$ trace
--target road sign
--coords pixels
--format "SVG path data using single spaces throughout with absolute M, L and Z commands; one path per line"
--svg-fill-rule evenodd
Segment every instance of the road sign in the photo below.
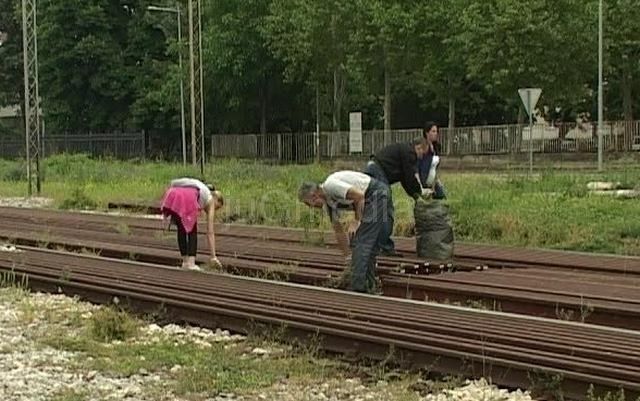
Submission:
M 528 115 L 529 115 L 529 162 L 530 166 L 529 171 L 530 175 L 532 175 L 533 163 L 533 139 L 532 135 L 533 131 L 533 126 L 532 115 L 536 105 L 540 97 L 542 90 L 539 88 L 523 88 L 518 90 L 520 97 L 523 102 Z
M 349 114 L 350 120 L 349 146 L 350 153 L 362 153 L 362 112 L 352 112 Z
M 539 88 L 523 88 L 518 90 L 521 99 L 524 104 L 525 108 L 530 117 L 540 97 L 542 90 Z

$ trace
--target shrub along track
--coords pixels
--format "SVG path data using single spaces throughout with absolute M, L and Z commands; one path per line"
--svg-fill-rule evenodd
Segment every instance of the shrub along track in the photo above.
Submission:
M 325 350 L 381 360 L 390 358 L 409 365 L 447 374 L 461 374 L 475 377 L 488 376 L 498 385 L 525 388 L 533 386 L 543 388 L 553 382 L 566 398 L 585 399 L 589 385 L 594 384 L 597 393 L 623 388 L 630 400 L 640 395 L 640 333 L 622 329 L 540 318 L 350 293 L 335 290 L 212 273 L 208 274 L 136 262 L 25 247 L 20 253 L 0 252 L 0 269 L 4 281 L 21 281 L 33 289 L 77 295 L 92 302 L 111 303 L 117 296 L 119 305 L 126 305 L 140 312 L 162 314 L 166 319 L 209 327 L 219 327 L 243 333 L 270 328 L 287 337 L 314 342 Z
M 640 259 L 623 257 L 476 245 L 461 245 L 453 266 L 442 269 L 439 264 L 429 264 L 410 256 L 411 239 L 398 239 L 398 246 L 407 256 L 403 258 L 380 258 L 378 271 L 384 294 L 395 297 L 444 302 L 457 302 L 490 309 L 599 324 L 640 330 Z M 0 228 L 0 238 L 10 239 L 19 244 L 63 249 L 88 250 L 110 257 L 133 259 L 150 263 L 175 264 L 179 262 L 173 233 L 164 235 L 160 220 L 131 217 L 122 217 L 52 211 L 0 208 L 3 224 Z M 234 273 L 322 286 L 335 285 L 343 271 L 343 259 L 334 247 L 312 245 L 308 242 L 331 242 L 331 236 L 323 233 L 262 227 L 219 225 L 216 232 L 218 253 L 227 270 Z M 205 264 L 208 256 L 203 249 L 198 260 Z M 207 243 L 202 235 L 199 242 Z

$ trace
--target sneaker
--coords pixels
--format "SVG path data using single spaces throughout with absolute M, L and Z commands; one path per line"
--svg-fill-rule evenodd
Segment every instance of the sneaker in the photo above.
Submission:
M 202 269 L 197 265 L 192 265 L 190 266 L 185 266 L 184 269 L 188 270 L 201 271 Z

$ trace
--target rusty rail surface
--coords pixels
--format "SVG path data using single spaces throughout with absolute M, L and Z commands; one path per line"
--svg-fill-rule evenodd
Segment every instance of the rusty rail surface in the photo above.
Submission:
M 523 267 L 540 266 L 557 269 L 563 268 L 618 273 L 629 275 L 640 275 L 640 257 L 540 249 L 535 249 L 495 245 L 461 243 L 456 243 L 454 258 L 459 263 L 480 264 L 497 267 Z M 309 245 L 335 245 L 335 240 L 332 233 L 314 230 L 233 224 L 216 224 L 216 232 L 223 236 L 269 240 L 269 242 L 278 242 L 301 243 Z M 149 229 L 156 230 L 161 226 L 158 219 L 145 219 L 136 217 L 93 215 L 105 224 L 114 225 L 114 221 L 141 230 Z M 402 237 L 395 238 L 398 251 L 409 257 L 415 256 L 415 239 Z M 37 218 L 41 221 L 48 218 L 55 220 L 62 215 L 73 215 L 69 212 L 37 210 Z M 11 215 L 28 217 L 33 213 L 29 210 L 10 208 L 0 208 L 0 216 Z M 200 232 L 205 232 L 206 226 L 201 222 L 199 227 Z M 84 214 L 76 213 L 76 219 L 83 220 Z
M 577 266 L 566 268 L 522 264 L 516 268 L 492 268 L 476 271 L 479 263 L 456 262 L 452 269 L 440 269 L 440 265 L 425 265 L 424 261 L 408 258 L 380 258 L 378 272 L 384 294 L 394 297 L 459 304 L 488 309 L 606 325 L 631 329 L 640 329 L 640 277 L 632 274 L 619 274 L 614 270 L 581 269 Z M 51 211 L 30 211 L 0 208 L 0 215 L 5 223 L 0 230 L 0 238 L 10 239 L 20 244 L 98 253 L 105 256 L 163 264 L 178 264 L 179 260 L 172 233 L 169 239 L 162 232 L 160 222 L 155 220 Z M 245 227 L 230 226 L 219 235 L 217 243 L 221 260 L 229 272 L 319 286 L 336 286 L 343 271 L 343 259 L 335 249 L 318 246 L 313 247 L 294 241 L 264 239 L 259 232 L 249 236 Z M 204 250 L 197 259 L 201 263 L 206 263 L 207 257 Z M 288 234 L 283 230 L 273 230 L 280 237 Z M 454 275 L 447 271 L 458 270 Z
M 23 247 L 23 253 L 0 252 L 0 271 L 4 276 L 25 282 L 33 289 L 77 295 L 92 302 L 109 303 L 116 296 L 120 302 L 142 312 L 156 312 L 161 305 L 170 320 L 247 333 L 257 328 L 270 327 L 288 336 L 302 340 L 317 339 L 324 350 L 379 359 L 388 358 L 446 374 L 460 374 L 473 377 L 489 377 L 498 385 L 525 388 L 541 384 L 551 376 L 559 378 L 564 397 L 584 400 L 589 386 L 593 383 L 598 394 L 623 388 L 627 397 L 634 400 L 640 393 L 640 332 L 517 315 L 356 294 L 320 288 L 217 274 L 207 274 L 130 261 L 112 260 L 101 257 Z

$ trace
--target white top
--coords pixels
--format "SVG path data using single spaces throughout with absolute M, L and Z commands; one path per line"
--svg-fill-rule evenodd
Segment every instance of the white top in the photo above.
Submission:
M 198 200 L 199 207 L 203 210 L 206 205 L 212 198 L 212 194 L 210 190 L 204 183 L 199 180 L 190 178 L 180 178 L 171 181 L 171 187 L 190 187 L 197 188 L 199 193 Z
M 440 158 L 438 155 L 434 155 L 432 159 L 432 161 L 427 179 L 426 180 L 426 185 L 430 187 L 434 185 L 436 177 L 437 168 L 439 164 Z
M 338 208 L 345 208 L 352 205 L 353 201 L 346 198 L 348 190 L 353 187 L 365 194 L 371 181 L 371 177 L 363 173 L 348 170 L 336 172 L 328 176 L 321 186 L 324 191 L 328 208 L 332 219 L 337 217 Z

